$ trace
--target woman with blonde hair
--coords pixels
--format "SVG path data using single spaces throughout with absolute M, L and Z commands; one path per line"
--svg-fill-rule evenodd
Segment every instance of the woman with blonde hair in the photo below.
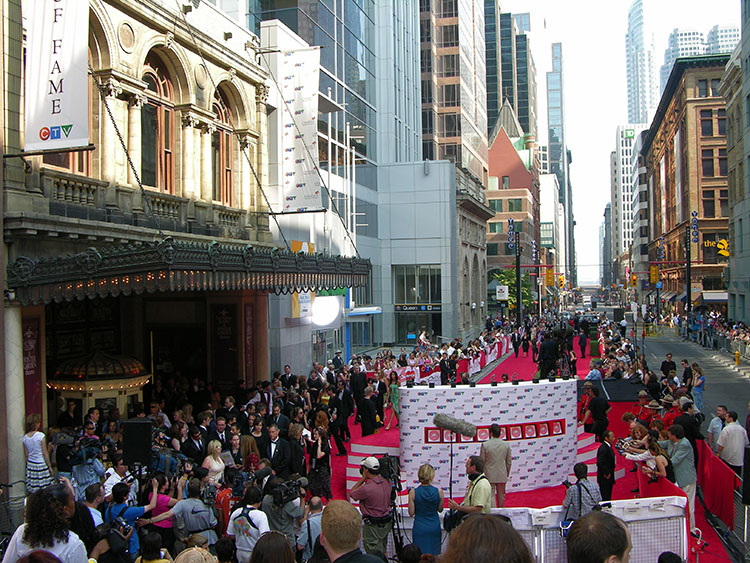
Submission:
M 429 464 L 423 464 L 418 471 L 418 479 L 421 485 L 414 489 L 410 489 L 408 495 L 408 514 L 414 518 L 412 534 L 413 542 L 420 547 L 423 553 L 439 555 L 441 551 L 442 532 L 438 512 L 443 512 L 444 500 L 443 491 L 431 485 L 435 475 L 435 469 Z
M 26 471 L 25 476 L 26 488 L 27 494 L 31 494 L 53 483 L 52 472 L 53 474 L 46 438 L 44 433 L 40 431 L 41 422 L 41 418 L 39 414 L 30 414 L 26 420 L 26 433 L 22 439 L 25 451 L 26 461 Z
M 220 440 L 213 440 L 209 442 L 207 449 L 207 454 L 202 464 L 202 467 L 208 470 L 208 479 L 210 483 L 218 486 L 223 479 L 225 464 L 220 456 L 222 448 Z
M 250 435 L 243 435 L 241 438 L 240 449 L 240 453 L 243 464 L 244 471 L 256 471 L 260 458 L 260 453 L 255 439 Z

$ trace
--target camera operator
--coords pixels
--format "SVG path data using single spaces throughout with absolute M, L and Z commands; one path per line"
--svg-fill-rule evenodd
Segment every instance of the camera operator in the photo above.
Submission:
M 294 530 L 295 522 L 303 516 L 304 512 L 301 500 L 305 495 L 303 487 L 307 484 L 305 479 L 285 482 L 276 477 L 271 479 L 268 486 L 268 493 L 263 498 L 261 508 L 267 516 L 270 529 L 284 534 L 291 548 L 296 551 L 296 540 Z
M 105 469 L 99 458 L 100 454 L 106 452 L 106 446 L 97 440 L 91 440 L 85 437 L 80 440 L 77 448 L 70 458 L 71 464 L 71 473 L 77 484 L 78 490 L 77 500 L 84 500 L 86 490 L 89 485 L 101 482 L 101 478 L 105 473 Z M 85 432 L 93 432 L 93 424 L 89 421 L 86 422 Z
M 112 457 L 113 466 L 109 471 L 109 475 L 104 483 L 105 499 L 108 502 L 112 502 L 112 491 L 114 486 L 119 483 L 124 482 L 129 486 L 130 490 L 127 501 L 130 506 L 135 505 L 138 492 L 138 483 L 134 476 L 129 471 L 127 466 L 124 461 L 122 454 L 114 454 Z
M 187 490 L 189 498 L 178 501 L 172 509 L 152 518 L 139 522 L 143 524 L 155 524 L 163 520 L 177 516 L 183 519 L 187 536 L 201 534 L 207 538 L 209 546 L 213 546 L 218 539 L 217 535 L 214 529 L 217 524 L 217 519 L 214 513 L 213 503 L 207 504 L 203 498 L 203 484 L 198 478 L 192 478 L 188 484 Z
M 126 523 L 128 528 L 133 528 L 138 519 L 155 508 L 157 503 L 157 496 L 153 495 L 148 505 L 144 506 L 129 506 L 126 504 L 130 491 L 130 486 L 123 481 L 114 485 L 111 492 L 112 502 L 107 508 L 104 514 L 104 522 L 107 523 L 122 519 Z M 137 556 L 140 548 L 138 533 L 134 532 L 130 538 L 128 553 L 134 560 Z M 153 479 L 152 484 L 153 490 L 158 490 L 158 485 L 157 480 Z M 127 533 L 129 529 L 123 529 L 123 533 Z
M 350 498 L 359 502 L 360 510 L 364 521 L 363 534 L 363 546 L 367 554 L 379 553 L 383 554 L 387 552 L 387 539 L 393 525 L 390 509 L 391 505 L 391 482 L 383 478 L 380 474 L 380 463 L 377 458 L 371 456 L 364 459 L 360 466 L 361 477 L 351 490 Z

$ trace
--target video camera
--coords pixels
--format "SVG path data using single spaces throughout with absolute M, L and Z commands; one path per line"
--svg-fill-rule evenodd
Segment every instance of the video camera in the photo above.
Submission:
M 235 475 L 231 483 L 232 489 L 232 496 L 236 498 L 243 498 L 247 486 L 250 484 L 257 483 L 262 489 L 262 483 L 265 478 L 272 474 L 272 469 L 269 467 L 265 467 L 256 472 L 250 471 L 238 471 Z
M 299 479 L 294 481 L 287 481 L 279 485 L 272 493 L 274 505 L 281 508 L 284 504 L 300 497 L 301 493 L 301 489 L 308 486 L 308 481 L 304 476 Z

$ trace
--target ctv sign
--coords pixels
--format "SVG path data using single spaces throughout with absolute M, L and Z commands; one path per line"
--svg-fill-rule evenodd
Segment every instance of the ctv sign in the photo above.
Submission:
M 25 88 L 25 150 L 55 150 L 82 147 L 89 144 L 88 127 L 89 108 L 88 101 L 88 41 L 89 3 L 79 0 L 27 0 L 24 4 L 28 23 L 27 38 Z

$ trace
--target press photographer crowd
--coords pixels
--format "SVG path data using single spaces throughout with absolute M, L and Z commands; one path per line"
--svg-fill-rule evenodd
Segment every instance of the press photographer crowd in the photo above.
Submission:
M 477 557 L 492 561 L 532 562 L 531 550 L 507 520 L 489 512 L 502 506 L 514 456 L 494 423 L 479 453 L 465 460 L 467 487 L 449 498 L 432 484 L 436 468 L 427 463 L 405 481 L 420 483 L 407 491 L 408 513 L 414 520 L 410 543 L 404 540 L 396 499 L 402 485 L 398 458 L 369 456 L 359 462 L 361 478 L 351 487 L 350 501 L 332 499 L 331 455 L 346 456 L 352 425 L 360 425 L 363 437 L 399 423 L 399 366 L 439 367 L 442 382 L 468 383 L 466 374 L 458 373 L 457 364 L 507 336 L 516 355 L 531 353 L 542 376 L 576 377 L 577 343 L 583 360 L 588 348 L 588 319 L 528 316 L 519 328 L 505 318 L 487 319 L 486 330 L 466 346 L 458 339 L 438 347 L 424 330 L 413 350 L 344 359 L 340 351 L 325 365 L 314 363 L 308 375 L 296 375 L 289 365 L 254 387 L 241 386 L 223 394 L 198 379 L 158 378 L 144 388 L 145 404 L 137 404 L 126 420 L 115 408 L 106 413 L 95 407 L 81 414 L 72 400 L 44 434 L 38 415 L 29 415 L 23 441 L 27 454 L 25 520 L 6 545 L 3 563 L 56 561 L 117 563 L 182 562 L 374 562 L 387 560 L 389 551 L 401 562 L 476 562 Z M 694 410 L 705 382 L 698 366 L 686 367 L 680 380 L 669 355 L 657 378 L 617 326 L 604 322 L 598 327 L 604 360 L 592 363 L 578 421 L 603 444 L 642 464 L 652 477 L 675 481 L 687 492 L 692 516 L 695 486 L 689 475 L 695 457 L 691 442 L 701 431 Z M 611 458 L 597 460 L 602 479 L 588 483 L 585 467 L 575 467 L 576 480 L 564 500 L 569 562 L 627 561 L 632 546 L 626 525 L 612 515 L 593 509 L 599 501 L 611 499 L 615 451 Z M 619 441 L 608 428 L 608 404 L 598 396 L 597 380 L 633 378 L 647 387 L 632 418 L 632 434 Z M 732 465 L 738 444 L 747 444 L 746 430 L 737 424 L 737 413 L 722 413 L 707 426 L 712 445 Z M 445 416 L 440 427 L 463 433 L 463 423 Z M 450 533 L 445 547 L 443 528 Z

